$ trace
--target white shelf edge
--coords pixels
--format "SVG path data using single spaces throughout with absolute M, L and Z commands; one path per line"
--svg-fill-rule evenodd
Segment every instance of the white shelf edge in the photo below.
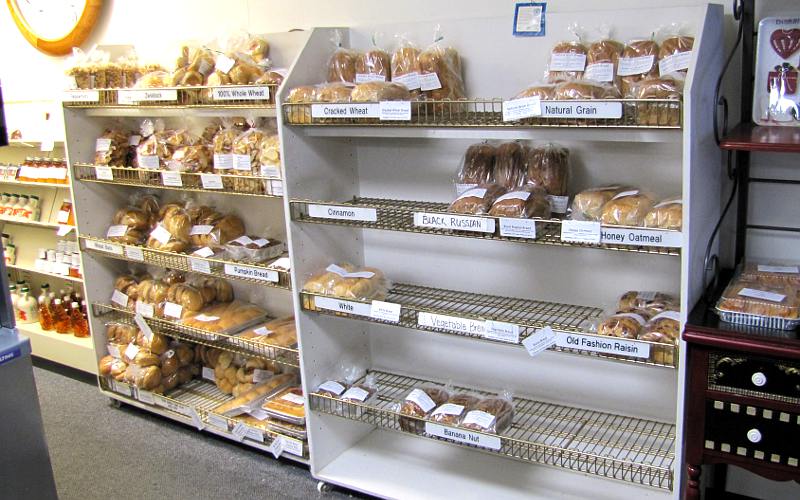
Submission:
M 50 277 L 56 279 L 60 279 L 73 282 L 82 283 L 84 282 L 83 278 L 78 278 L 70 276 L 65 276 L 47 272 L 38 270 L 27 266 L 23 266 L 15 264 L 8 264 L 5 266 L 9 269 L 13 269 L 24 272 L 28 272 L 36 274 Z
M 58 229 L 60 226 L 60 224 L 54 223 L 37 221 L 21 220 L 8 219 L 4 218 L 0 218 L 0 223 L 5 223 L 47 229 Z M 74 232 L 74 230 L 70 232 Z
M 86 372 L 96 374 L 96 358 L 91 337 L 81 338 L 76 337 L 72 334 L 59 334 L 55 332 L 44 331 L 38 323 L 16 324 L 19 332 L 30 339 L 33 355 L 73 368 Z
M 95 117 L 173 117 L 194 116 L 211 118 L 222 116 L 255 116 L 273 118 L 277 116 L 276 108 L 209 108 L 142 106 L 132 106 L 128 108 L 115 107 L 111 108 L 88 108 L 66 107 L 65 110 L 72 110 L 85 111 L 86 116 Z
M 15 179 L 10 179 L 0 178 L 0 184 L 16 186 L 42 187 L 47 188 L 57 188 L 70 189 L 71 185 L 69 184 L 60 184 L 39 182 L 35 182 L 19 181 Z

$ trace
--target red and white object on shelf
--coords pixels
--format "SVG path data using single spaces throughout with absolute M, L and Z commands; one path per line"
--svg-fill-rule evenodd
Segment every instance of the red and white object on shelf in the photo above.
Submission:
M 760 125 L 800 126 L 800 92 L 798 92 L 798 79 L 800 64 L 800 16 L 795 15 L 790 17 L 766 17 L 759 22 L 756 62 L 755 89 L 753 99 L 753 121 Z

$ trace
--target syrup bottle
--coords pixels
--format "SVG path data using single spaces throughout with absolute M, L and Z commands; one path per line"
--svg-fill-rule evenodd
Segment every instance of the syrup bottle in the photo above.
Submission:
M 70 319 L 67 313 L 61 305 L 61 299 L 56 298 L 53 302 L 53 321 L 57 333 L 62 334 L 66 334 L 70 333 L 71 324 Z
M 84 317 L 77 302 L 72 302 L 71 306 L 70 319 L 74 336 L 84 338 L 90 336 L 88 322 Z
M 43 330 L 48 331 L 52 331 L 54 328 L 54 323 L 52 314 L 50 309 L 47 303 L 47 297 L 41 294 L 38 299 L 39 323 Z

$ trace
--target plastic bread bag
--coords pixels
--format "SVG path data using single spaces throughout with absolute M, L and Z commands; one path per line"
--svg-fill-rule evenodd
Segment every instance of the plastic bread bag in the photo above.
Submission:
M 138 328 L 132 325 L 114 321 L 105 323 L 106 331 L 106 338 L 109 343 L 120 344 L 127 344 L 135 341 L 138 330 Z
M 628 95 L 630 86 L 634 83 L 645 78 L 658 76 L 658 58 L 659 48 L 657 43 L 652 37 L 632 39 L 627 41 L 618 65 L 618 74 L 621 78 L 621 91 L 623 95 Z
M 399 419 L 400 428 L 405 431 L 421 435 L 424 431 L 424 423 L 423 419 L 432 412 L 439 406 L 445 403 L 449 397 L 449 391 L 447 387 L 433 384 L 426 384 L 421 386 L 411 389 L 405 396 L 400 405 L 399 413 L 402 415 Z
M 226 254 L 230 260 L 258 264 L 264 263 L 285 253 L 286 249 L 285 243 L 277 239 L 254 235 L 245 235 L 227 241 L 224 247 Z M 271 232 L 269 227 L 265 227 L 263 234 Z
M 200 290 L 190 284 L 181 282 L 168 285 L 166 296 L 164 300 L 157 307 L 156 312 L 158 317 L 174 320 L 179 320 L 192 314 L 201 311 L 206 304 Z
M 213 137 L 211 142 L 213 155 L 213 164 L 215 170 L 229 170 L 233 169 L 233 145 L 235 141 L 241 134 L 246 126 L 245 122 L 230 118 L 222 118 L 222 127 Z
M 136 88 L 154 88 L 169 87 L 172 82 L 172 74 L 166 71 L 159 70 L 145 73 L 140 76 L 133 87 Z
M 354 84 L 343 82 L 330 82 L 318 85 L 314 89 L 313 100 L 318 102 L 335 103 L 343 103 L 350 102 Z
M 96 141 L 94 163 L 100 165 L 125 166 L 128 153 L 129 141 L 129 136 L 126 132 L 116 129 L 109 128 L 104 130 L 100 137 Z
M 379 32 L 373 32 L 371 39 L 371 46 L 366 52 L 359 54 L 355 61 L 355 83 L 361 83 L 378 81 L 382 82 L 391 80 L 391 58 L 388 52 L 379 46 L 384 34 Z
M 326 270 L 339 276 L 339 279 L 334 281 L 329 290 L 329 294 L 337 297 L 348 299 L 361 300 L 369 299 L 382 300 L 386 296 L 391 285 L 389 281 L 382 272 L 378 269 L 370 267 L 359 267 L 353 272 L 331 263 Z
M 265 136 L 264 131 L 258 128 L 251 128 L 239 134 L 232 144 L 232 152 L 234 156 L 233 167 L 234 174 L 242 175 L 260 175 L 260 161 L 259 148 Z
M 178 204 L 171 203 L 162 207 L 160 212 L 161 218 L 155 228 L 151 231 L 146 244 L 147 248 L 176 253 L 182 253 L 189 249 L 190 243 L 191 219 L 184 207 Z
M 550 56 L 545 76 L 548 82 L 554 83 L 571 79 L 577 79 L 583 77 L 586 65 L 587 57 L 587 48 L 583 41 L 586 38 L 585 29 L 579 25 L 574 23 L 568 26 L 568 31 L 573 35 L 572 39 L 559 42 L 551 49 Z
M 294 347 L 297 343 L 297 339 L 295 322 L 293 316 L 272 320 L 250 327 L 237 335 L 237 339 L 245 340 L 247 345 L 258 344 L 281 347 Z M 271 350 L 272 354 L 278 351 Z
M 496 147 L 494 164 L 493 181 L 500 186 L 508 190 L 512 190 L 524 185 L 526 181 L 524 168 L 525 148 L 521 143 L 515 141 L 503 143 Z
M 434 32 L 433 43 L 420 53 L 418 58 L 420 71 L 420 88 L 425 99 L 436 100 L 458 100 L 466 97 L 465 86 L 462 74 L 462 68 L 460 56 L 454 48 L 444 44 L 444 36 L 439 25 L 437 25 Z M 443 104 L 433 106 L 434 110 L 445 109 Z
M 683 211 L 682 213 L 683 202 L 680 197 L 672 197 L 664 200 L 656 204 L 646 215 L 643 223 L 644 227 L 674 230 L 680 231 L 682 228 Z
M 141 280 L 138 286 L 138 299 L 136 308 L 139 313 L 146 317 L 154 317 L 158 316 L 158 309 L 166 299 L 169 286 L 162 280 L 164 273 L 162 269 L 156 269 L 152 277 Z M 142 312 L 145 305 L 150 312 Z
M 129 205 L 116 211 L 112 217 L 111 226 L 107 229 L 106 238 L 113 241 L 130 245 L 139 245 L 144 242 L 151 227 L 151 220 L 150 213 L 139 206 L 140 200 L 140 195 L 132 195 L 129 199 Z
M 66 64 L 68 68 L 66 74 L 72 80 L 68 86 L 69 88 L 80 89 L 88 89 L 92 88 L 92 79 L 89 64 L 88 55 L 84 51 L 77 47 L 73 47 L 71 56 L 67 58 Z
M 569 150 L 559 145 L 550 143 L 545 145 L 529 147 L 526 151 L 524 162 L 524 167 L 527 183 L 544 189 L 549 195 L 558 196 L 564 196 L 568 195 L 569 171 Z
M 679 101 L 683 93 L 684 79 L 684 74 L 676 72 L 671 74 L 659 77 L 649 77 L 633 83 L 628 86 L 629 93 L 626 97 L 637 99 L 666 99 Z M 636 116 L 636 121 L 639 125 L 656 126 L 679 126 L 681 116 L 680 103 L 658 103 L 637 103 Z
M 262 308 L 253 304 L 237 300 L 231 302 L 215 304 L 207 307 L 197 314 L 191 314 L 181 320 L 182 324 L 197 329 L 214 333 L 223 333 L 232 332 L 245 327 L 250 323 L 263 319 L 266 315 L 266 311 Z
M 205 305 L 209 305 L 215 303 L 231 303 L 234 299 L 234 292 L 230 283 L 226 280 L 221 278 L 209 276 L 201 274 L 192 274 L 187 277 L 187 283 L 200 290 Z
M 680 313 L 677 311 L 665 311 L 654 316 L 648 321 L 643 330 L 638 337 L 639 340 L 669 344 L 677 344 L 681 332 L 680 321 Z
M 481 396 L 477 394 L 466 392 L 458 392 L 450 395 L 446 402 L 438 406 L 434 411 L 430 413 L 430 420 L 441 424 L 454 426 L 460 424 L 464 416 L 470 411 L 474 409 L 481 400 Z
M 194 144 L 196 145 L 178 147 L 172 155 L 171 159 L 167 163 L 167 169 L 180 172 L 198 173 L 211 172 L 213 168 L 212 159 L 209 152 L 209 148 L 202 144 Z
M 659 74 L 663 76 L 669 74 L 676 72 L 686 73 L 691 63 L 691 54 L 694 43 L 694 38 L 686 27 L 678 23 L 671 23 L 658 28 L 655 35 L 659 45 L 658 60 Z
M 647 315 L 651 316 L 666 311 L 680 311 L 680 301 L 675 297 L 669 294 L 663 292 L 647 291 L 628 291 L 621 296 L 618 302 L 618 310 L 624 312 L 643 312 Z
M 500 217 L 523 218 L 540 218 L 545 219 L 550 218 L 551 212 L 550 202 L 544 189 L 529 184 L 522 187 L 513 189 L 497 198 L 489 212 L 489 215 Z
M 124 297 L 119 297 L 119 302 L 115 301 L 112 295 L 112 301 L 124 308 L 133 309 L 138 298 L 138 285 L 142 278 L 131 273 L 126 273 L 116 277 L 113 285 L 114 290 L 124 294 Z M 127 307 L 121 302 L 125 302 L 125 298 L 127 298 Z
M 302 387 L 294 386 L 285 389 L 277 394 L 267 399 L 261 406 L 269 415 L 277 419 L 298 425 L 305 425 L 305 402 Z
M 136 147 L 136 152 L 135 167 L 145 169 L 160 169 L 165 167 L 167 161 L 172 157 L 172 151 L 168 146 L 166 142 L 166 137 L 169 132 L 165 130 L 165 125 L 163 120 L 158 119 L 154 121 L 146 118 L 141 124 L 140 131 L 142 139 Z
M 583 100 L 606 99 L 619 99 L 621 95 L 618 88 L 614 85 L 583 79 L 585 80 L 574 80 L 562 81 L 555 86 L 554 97 L 557 100 Z
M 173 71 L 173 75 L 181 71 L 186 75 L 194 75 L 189 78 L 194 79 L 196 74 L 200 81 L 201 86 L 206 78 L 215 69 L 215 58 L 213 52 L 207 48 L 194 44 L 188 44 L 181 47 L 179 55 L 175 63 Z
M 587 189 L 576 194 L 570 207 L 569 216 L 571 220 L 588 221 L 599 221 L 602 215 L 604 205 L 615 196 L 626 189 L 624 186 L 614 185 Z
M 334 49 L 327 63 L 327 82 L 355 82 L 356 74 L 356 61 L 359 56 L 356 52 L 350 49 L 342 47 L 342 40 L 343 36 L 341 30 L 334 30 L 331 40 Z
M 411 99 L 411 93 L 404 85 L 394 82 L 371 81 L 358 84 L 351 91 L 351 102 L 369 102 L 392 101 L 407 101 Z
M 601 218 L 601 222 L 608 225 L 641 226 L 645 217 L 655 203 L 655 199 L 653 195 L 638 189 L 620 192 L 603 206 Z
M 610 25 L 600 25 L 590 36 L 589 43 L 587 47 L 586 68 L 584 75 L 586 79 L 604 83 L 619 84 L 619 80 L 617 75 L 618 63 L 624 49 L 624 44 L 612 38 Z
M 153 193 L 145 191 L 139 191 L 131 196 L 131 205 L 145 212 L 148 218 L 148 231 L 153 228 L 158 221 L 160 212 L 160 202 L 158 196 Z
M 280 142 L 278 134 L 265 134 L 258 146 L 258 162 L 260 169 L 257 175 L 274 178 L 281 178 L 281 172 Z
M 338 282 L 342 280 L 342 270 L 349 272 L 356 272 L 356 266 L 348 262 L 339 262 L 331 265 L 320 271 L 315 272 L 308 276 L 303 287 L 303 291 L 316 294 L 325 295 L 331 294 L 333 288 Z M 336 272 L 329 269 L 333 266 L 336 268 Z
M 227 417 L 233 417 L 242 414 L 259 407 L 265 399 L 288 386 L 296 382 L 296 376 L 292 374 L 280 374 L 274 376 L 263 382 L 256 385 L 251 389 L 229 401 L 213 409 L 212 411 Z
M 208 247 L 212 249 L 221 248 L 229 242 L 239 238 L 245 234 L 246 230 L 244 222 L 239 216 L 231 213 L 217 217 L 213 215 L 200 220 L 195 224 L 190 232 L 192 246 L 196 248 Z
M 464 214 L 480 215 L 488 213 L 492 205 L 497 198 L 506 192 L 506 189 L 496 184 L 486 184 L 469 189 L 459 196 L 452 202 L 448 208 L 449 212 Z
M 796 285 L 777 283 L 767 283 L 745 279 L 739 277 L 731 281 L 722 294 L 717 304 L 717 309 L 726 312 L 746 314 L 768 318 L 773 318 L 787 320 L 796 320 L 800 318 L 800 294 Z
M 237 52 L 245 55 L 251 59 L 257 64 L 264 66 L 268 59 L 270 46 L 268 41 L 263 36 L 250 34 L 249 33 L 238 39 L 234 48 Z
M 395 35 L 397 42 L 397 46 L 392 54 L 391 61 L 391 77 L 392 81 L 403 85 L 411 91 L 413 95 L 418 95 L 420 87 L 420 66 L 419 62 L 420 50 L 408 38 L 406 34 Z
M 457 195 L 463 194 L 466 190 L 471 189 L 479 185 L 490 183 L 494 177 L 494 167 L 496 151 L 496 147 L 488 142 L 481 142 L 468 147 L 465 153 L 455 179 Z
M 771 261 L 773 262 L 747 262 L 743 267 L 740 274 L 740 279 L 757 282 L 769 285 L 782 285 L 787 284 L 796 286 L 800 286 L 800 265 L 797 263 Z
M 348 388 L 339 397 L 342 401 L 352 403 L 367 403 L 373 399 L 377 394 L 378 390 L 377 383 L 377 379 L 375 375 L 370 373 L 366 375 L 362 381 L 358 382 L 348 382 Z
M 637 313 L 631 312 L 623 312 L 614 314 L 602 320 L 597 327 L 597 333 L 600 335 L 628 339 L 636 339 L 642 331 L 649 317 L 646 313 L 641 311 Z
M 486 433 L 501 434 L 512 426 L 514 415 L 514 405 L 512 393 L 509 391 L 503 391 L 495 396 L 484 398 L 477 404 L 473 410 L 468 411 L 461 421 L 460 427 Z
M 146 350 L 157 356 L 160 356 L 166 352 L 169 348 L 169 340 L 163 335 L 157 332 L 153 332 L 152 336 L 148 337 L 140 330 L 137 335 L 136 342 L 143 350 Z
M 92 82 L 93 88 L 102 89 L 109 88 L 106 71 L 110 58 L 110 54 L 103 50 L 98 49 L 97 45 L 94 45 L 87 54 L 89 72 L 92 78 Z
M 554 99 L 555 93 L 555 83 L 533 82 L 515 96 L 514 99 L 517 99 L 531 97 L 537 97 L 541 100 L 550 100 Z

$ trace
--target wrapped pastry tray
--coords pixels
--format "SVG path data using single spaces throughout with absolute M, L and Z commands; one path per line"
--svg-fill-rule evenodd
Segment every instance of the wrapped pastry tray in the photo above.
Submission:
M 750 314 L 728 311 L 716 307 L 715 309 L 721 320 L 724 322 L 748 326 L 781 330 L 792 330 L 800 326 L 800 319 L 790 319 Z
M 291 437 L 303 440 L 306 440 L 307 434 L 305 428 L 299 425 L 289 424 L 270 418 L 267 422 L 267 426 L 268 430 Z

